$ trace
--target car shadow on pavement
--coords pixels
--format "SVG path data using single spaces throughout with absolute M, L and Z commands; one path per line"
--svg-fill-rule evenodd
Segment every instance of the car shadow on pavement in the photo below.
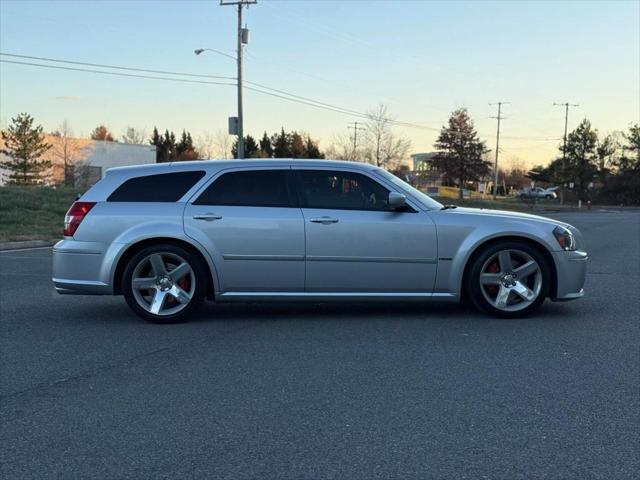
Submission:
M 528 317 L 517 319 L 497 319 L 480 312 L 467 303 L 425 302 L 373 302 L 297 303 L 220 303 L 206 302 L 188 321 L 195 322 L 255 320 L 303 320 L 342 321 L 375 319 L 423 321 L 438 320 L 474 322 L 500 321 L 504 322 L 557 321 L 571 315 L 564 304 L 547 301 L 538 311 Z
M 254 303 L 222 303 L 206 302 L 192 314 L 186 323 L 207 323 L 253 321 L 303 321 L 307 320 L 331 322 L 336 321 L 367 321 L 371 320 L 445 322 L 464 323 L 516 322 L 520 323 L 558 321 L 574 317 L 579 314 L 570 303 L 557 303 L 546 301 L 537 312 L 527 317 L 518 319 L 497 319 L 479 312 L 467 303 L 427 302 L 377 302 L 361 302 L 305 303 L 294 302 Z M 121 297 L 104 299 L 108 305 L 96 305 L 96 302 L 81 301 L 66 311 L 65 322 L 92 323 L 102 323 L 120 325 L 145 322 L 131 311 Z

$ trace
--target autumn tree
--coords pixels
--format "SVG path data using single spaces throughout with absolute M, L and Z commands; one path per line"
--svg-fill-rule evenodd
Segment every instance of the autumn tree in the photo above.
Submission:
M 115 140 L 113 136 L 109 131 L 105 125 L 99 125 L 91 132 L 90 137 L 91 139 L 99 141 L 105 141 L 114 142 Z
M 441 131 L 434 145 L 438 152 L 434 159 L 433 164 L 447 179 L 458 181 L 459 189 L 459 199 L 463 199 L 463 189 L 468 181 L 477 181 L 488 174 L 490 170 L 490 162 L 485 160 L 485 154 L 489 151 L 486 147 L 485 142 L 479 139 L 473 123 L 466 109 L 462 108 L 454 111 L 451 115 L 447 125 L 442 127 Z
M 51 167 L 51 162 L 41 158 L 52 146 L 46 142 L 42 125 L 33 126 L 34 119 L 26 113 L 22 113 L 11 119 L 12 123 L 7 129 L 1 132 L 3 143 L 0 153 L 9 156 L 8 160 L 0 161 L 0 167 L 10 172 L 3 174 L 7 183 L 14 185 L 38 185 L 44 181 L 46 171 Z

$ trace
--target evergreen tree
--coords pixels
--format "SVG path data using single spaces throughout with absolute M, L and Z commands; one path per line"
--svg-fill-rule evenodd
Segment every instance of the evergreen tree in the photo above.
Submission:
M 483 141 L 479 140 L 472 121 L 466 109 L 458 109 L 452 113 L 447 126 L 443 126 L 434 146 L 438 151 L 433 163 L 436 168 L 442 172 L 448 180 L 457 180 L 459 185 L 459 199 L 463 197 L 463 189 L 468 181 L 476 181 L 487 175 L 490 169 L 490 163 L 484 160 L 484 156 L 488 151 Z
M 183 130 L 180 140 L 176 146 L 176 159 L 183 161 L 190 160 L 194 160 L 198 159 L 198 153 L 194 146 L 192 137 L 190 133 Z
M 305 158 L 314 159 L 324 159 L 325 155 L 320 150 L 317 142 L 314 142 L 310 136 L 307 136 L 305 146 Z
M 629 131 L 622 136 L 627 144 L 623 145 L 621 157 L 617 160 L 618 174 L 610 176 L 605 187 L 605 192 L 610 199 L 614 200 L 618 203 L 640 205 L 640 125 L 636 124 L 629 127 Z
M 623 148 L 623 157 L 618 161 L 620 168 L 627 170 L 636 170 L 640 171 L 640 124 L 634 124 L 629 127 L 629 132 L 624 134 L 624 138 L 627 143 Z
M 260 149 L 257 142 L 251 135 L 244 136 L 244 150 L 245 158 L 260 158 Z M 238 143 L 236 139 L 232 147 L 232 156 L 237 159 L 237 145 Z
M 265 158 L 270 158 L 273 156 L 274 152 L 270 139 L 265 131 L 261 140 L 259 144 L 261 152 L 263 153 Z
M 282 128 L 280 134 L 274 134 L 271 141 L 273 148 L 273 158 L 291 158 L 292 156 L 290 148 L 290 142 L 289 138 L 290 136 L 285 133 L 284 128 Z
M 593 129 L 589 120 L 584 119 L 576 129 L 568 135 L 566 145 L 564 175 L 564 181 L 574 181 L 576 194 L 579 200 L 586 200 L 588 185 L 593 179 L 597 170 L 597 160 L 596 149 L 598 142 L 597 130 Z M 560 147 L 561 152 L 564 147 Z
M 0 166 L 10 172 L 3 175 L 8 184 L 19 185 L 35 185 L 43 183 L 45 171 L 51 166 L 51 161 L 40 159 L 52 146 L 45 141 L 42 125 L 33 126 L 34 118 L 26 113 L 22 113 L 12 119 L 12 123 L 6 131 L 2 131 L 1 134 L 4 145 L 0 152 L 8 156 L 9 160 L 0 162 Z
M 290 153 L 290 157 L 298 159 L 301 158 L 308 158 L 306 154 L 305 142 L 302 136 L 298 133 L 294 131 L 289 136 L 290 145 L 289 147 Z
M 168 159 L 165 155 L 164 145 L 164 141 L 163 136 L 159 133 L 158 128 L 154 126 L 153 132 L 151 137 L 149 141 L 150 145 L 156 146 L 156 163 L 160 163 L 168 161 Z

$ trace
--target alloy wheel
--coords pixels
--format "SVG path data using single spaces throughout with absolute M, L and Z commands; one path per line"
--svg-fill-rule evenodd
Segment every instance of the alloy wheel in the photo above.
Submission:
M 176 314 L 188 306 L 195 292 L 196 286 L 196 276 L 193 269 L 185 259 L 173 252 L 154 252 L 141 260 L 134 269 L 131 280 L 131 286 L 134 297 L 139 306 L 149 313 L 159 316 L 167 316 Z
M 514 312 L 522 310 L 534 303 L 540 294 L 542 286 L 542 272 L 539 264 L 532 256 L 522 250 L 512 249 L 498 251 L 485 261 L 480 271 L 480 289 L 485 299 L 496 309 L 507 312 Z

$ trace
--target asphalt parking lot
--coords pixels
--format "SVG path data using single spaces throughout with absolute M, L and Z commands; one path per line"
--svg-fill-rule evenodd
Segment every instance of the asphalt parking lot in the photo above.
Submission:
M 0 338 L 1 372 L 0 399 L 0 477 L 8 479 L 278 478 L 591 479 L 638 478 L 640 459 L 640 210 L 555 215 L 583 230 L 591 256 L 584 300 L 567 303 L 546 303 L 536 316 L 521 320 L 494 320 L 461 306 L 440 304 L 328 305 L 207 305 L 190 324 L 149 326 L 130 313 L 122 298 L 56 295 L 50 282 L 50 249 L 0 253 Z

